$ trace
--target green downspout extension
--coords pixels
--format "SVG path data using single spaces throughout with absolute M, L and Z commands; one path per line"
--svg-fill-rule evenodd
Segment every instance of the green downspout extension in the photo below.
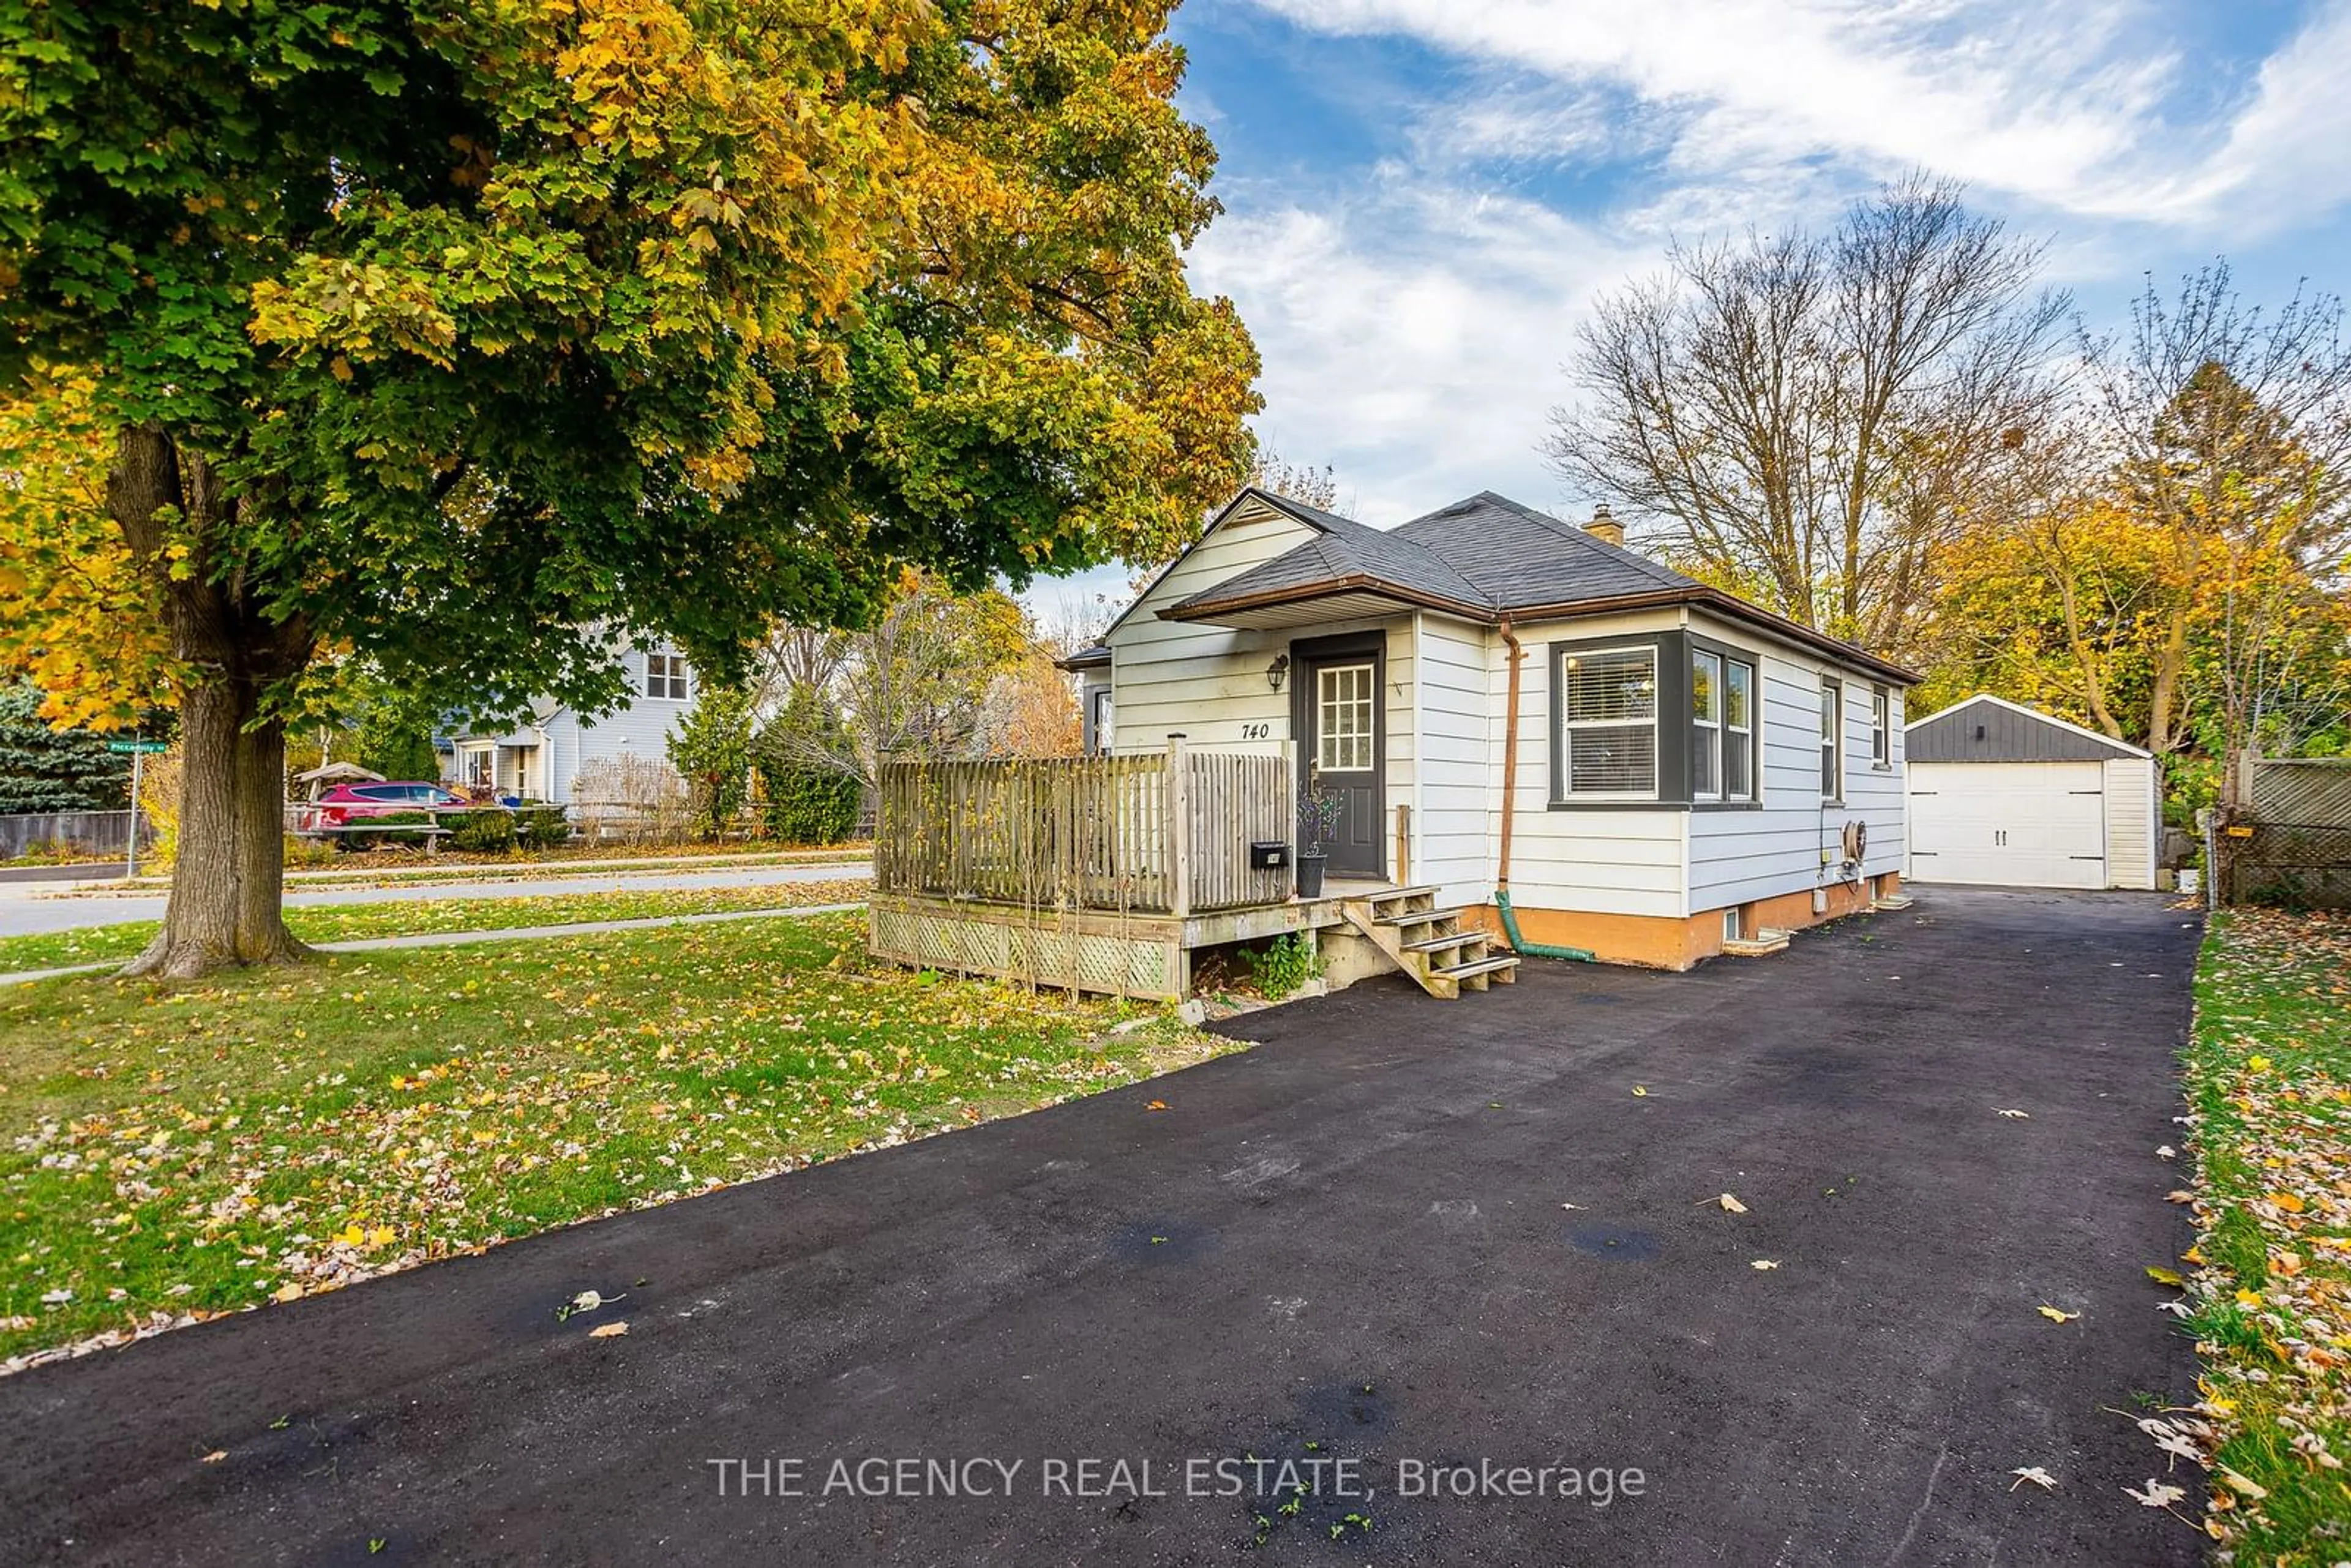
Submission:
M 1510 944 L 1513 951 L 1520 956 L 1584 962 L 1596 962 L 1595 955 L 1591 951 L 1572 947 L 1529 944 L 1521 938 L 1507 888 L 1497 888 L 1495 902 Z

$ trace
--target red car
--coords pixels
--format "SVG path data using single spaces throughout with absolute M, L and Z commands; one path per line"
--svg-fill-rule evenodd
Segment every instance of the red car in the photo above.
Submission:
M 399 814 L 480 809 L 464 796 L 438 783 L 390 781 L 378 783 L 343 784 L 331 789 L 304 809 L 301 831 L 319 831 Z

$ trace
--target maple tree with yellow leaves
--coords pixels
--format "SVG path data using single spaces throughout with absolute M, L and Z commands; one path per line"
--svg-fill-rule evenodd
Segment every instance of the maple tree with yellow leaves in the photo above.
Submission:
M 321 653 L 361 658 L 389 681 L 498 714 L 544 693 L 591 712 L 619 699 L 611 634 L 673 637 L 722 677 L 774 622 L 855 623 L 909 565 L 966 588 L 1124 557 L 1162 558 L 1249 467 L 1256 353 L 1229 303 L 1191 292 L 1182 254 L 1211 217 L 1212 144 L 1172 106 L 1184 59 L 1162 35 L 1168 5 L 1120 0 L 485 0 L 391 5 L 92 2 L 0 16 L 0 466 L 18 481 L 0 508 L 0 620 L 66 719 L 102 720 L 169 686 L 188 751 L 178 873 L 163 932 L 133 969 L 172 975 L 300 956 L 280 916 L 279 785 L 291 689 Z

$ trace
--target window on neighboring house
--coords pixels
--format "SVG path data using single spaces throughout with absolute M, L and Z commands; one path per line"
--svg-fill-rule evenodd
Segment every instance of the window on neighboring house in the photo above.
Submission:
M 1825 800 L 1834 801 L 1843 800 L 1843 714 L 1844 683 L 1833 678 L 1823 677 L 1820 694 L 1820 727 L 1821 797 Z
M 1562 799 L 1655 799 L 1657 793 L 1657 653 L 1652 645 L 1591 650 L 1563 650 L 1557 655 L 1554 711 L 1557 724 L 1555 789 Z
M 1726 800 L 1750 800 L 1757 798 L 1754 737 L 1757 673 L 1754 665 L 1735 659 L 1725 663 L 1722 742 L 1723 796 Z
M 1093 750 L 1100 755 L 1108 755 L 1113 751 L 1114 741 L 1114 716 L 1113 689 L 1105 685 L 1092 693 L 1093 727 Z
M 672 653 L 651 653 L 646 655 L 644 695 L 649 698 L 670 700 L 684 700 L 688 695 L 688 664 L 684 655 Z
M 1882 686 L 1873 690 L 1871 715 L 1872 766 L 1881 768 L 1891 768 L 1891 704 L 1889 692 Z

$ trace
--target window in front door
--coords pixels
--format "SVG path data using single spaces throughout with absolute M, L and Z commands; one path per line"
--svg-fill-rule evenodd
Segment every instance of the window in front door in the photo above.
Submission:
M 1370 772 L 1374 767 L 1374 704 L 1375 697 L 1373 664 L 1325 666 L 1317 671 L 1316 763 L 1320 770 L 1331 772 Z

